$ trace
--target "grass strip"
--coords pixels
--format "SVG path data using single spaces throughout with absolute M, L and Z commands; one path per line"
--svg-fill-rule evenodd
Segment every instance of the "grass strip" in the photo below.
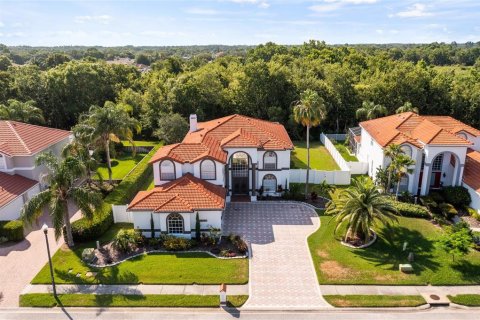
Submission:
M 475 306 L 480 306 L 480 294 L 458 294 L 460 295 L 451 296 L 453 295 L 448 295 L 448 299 L 453 303 L 461 305 L 474 307 Z
M 427 303 L 422 296 L 418 295 L 325 295 L 324 297 L 327 302 L 333 306 L 341 308 L 344 307 L 416 307 Z

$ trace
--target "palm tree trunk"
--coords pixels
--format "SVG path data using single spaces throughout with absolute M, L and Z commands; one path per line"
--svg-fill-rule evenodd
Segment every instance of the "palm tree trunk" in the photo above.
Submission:
M 400 183 L 401 177 L 397 183 L 397 185 L 395 199 L 398 200 L 399 189 L 400 187 Z
M 64 221 L 66 234 L 67 242 L 68 247 L 73 247 L 74 245 L 73 237 L 70 220 L 69 212 L 68 208 L 68 204 L 66 201 L 64 205 L 65 206 L 64 213 Z
M 310 152 L 309 135 L 310 125 L 307 125 L 307 142 L 306 140 L 307 148 L 307 168 L 306 175 L 305 194 L 305 198 L 307 201 L 308 197 L 308 188 L 309 180 L 310 162 Z
M 387 185 L 387 190 L 385 190 L 387 194 L 390 193 L 391 177 L 392 173 L 389 169 Z M 388 167 L 387 168 L 388 170 Z
M 111 184 L 113 183 L 112 178 L 111 160 L 110 155 L 109 143 L 109 139 L 106 139 L 105 142 L 105 149 L 107 161 L 108 172 L 109 176 L 109 183 Z

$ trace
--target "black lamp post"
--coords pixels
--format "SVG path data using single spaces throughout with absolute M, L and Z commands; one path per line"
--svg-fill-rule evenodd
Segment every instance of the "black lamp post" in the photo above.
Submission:
M 54 277 L 53 269 L 50 251 L 48 237 L 48 228 L 47 224 L 44 224 L 42 227 L 42 231 L 44 232 L 46 243 L 47 250 L 49 263 L 51 278 L 53 290 L 53 294 L 55 298 L 57 298 L 56 287 Z

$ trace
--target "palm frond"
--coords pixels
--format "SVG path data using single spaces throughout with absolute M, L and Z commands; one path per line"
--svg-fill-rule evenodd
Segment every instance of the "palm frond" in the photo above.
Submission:
M 30 199 L 23 207 L 20 214 L 21 220 L 25 222 L 28 226 L 31 224 L 42 215 L 42 211 L 45 206 L 50 202 L 51 196 L 51 192 L 47 189 L 37 194 Z

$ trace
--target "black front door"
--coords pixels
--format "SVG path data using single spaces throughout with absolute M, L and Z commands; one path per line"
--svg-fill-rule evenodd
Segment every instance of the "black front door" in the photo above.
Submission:
M 237 195 L 245 195 L 249 193 L 249 163 L 250 165 L 249 157 L 246 153 L 242 152 L 238 152 L 233 154 L 231 160 L 232 187 L 232 194 Z
M 246 177 L 233 177 L 232 180 L 232 193 L 235 195 L 244 195 L 249 193 L 249 181 L 248 176 Z

